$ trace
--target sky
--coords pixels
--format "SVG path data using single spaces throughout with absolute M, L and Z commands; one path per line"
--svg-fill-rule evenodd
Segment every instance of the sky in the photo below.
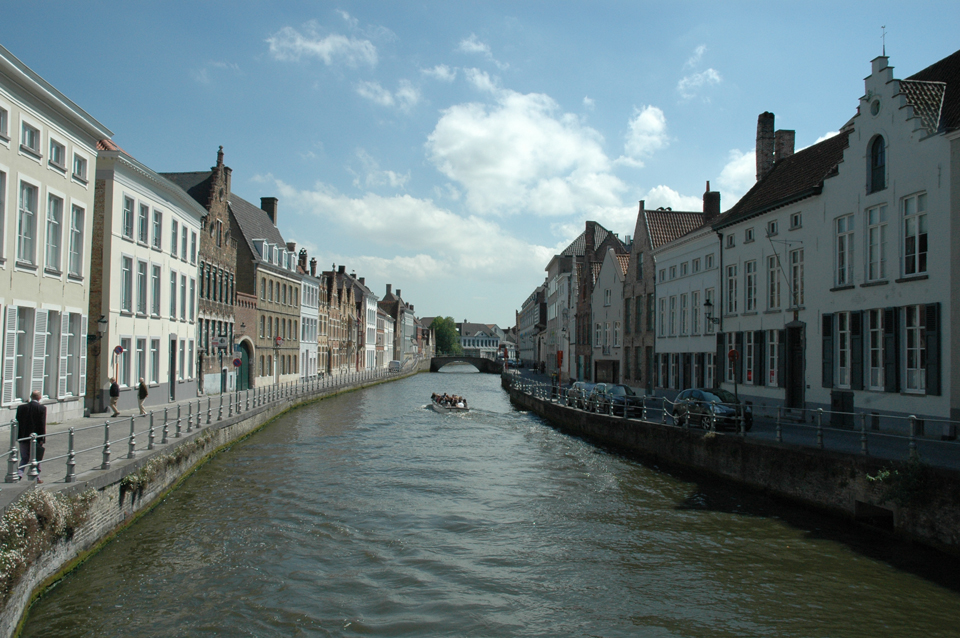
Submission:
M 524 300 L 544 281 L 546 264 L 594 220 L 623 238 L 634 233 L 640 199 L 648 209 L 701 210 L 706 181 L 721 194 L 725 211 L 755 182 L 754 148 L 758 113 L 773 111 L 777 128 L 795 129 L 798 150 L 836 132 L 855 112 L 872 59 L 885 48 L 896 77 L 905 78 L 959 49 L 960 2 L 634 2 L 594 0 L 590 2 L 273 2 L 267 1 L 7 2 L 0 25 L 0 43 L 113 132 L 116 144 L 157 172 L 201 171 L 215 165 L 218 146 L 223 146 L 234 193 L 257 205 L 264 196 L 279 197 L 278 226 L 285 239 L 306 248 L 324 270 L 343 263 L 381 297 L 390 283 L 419 314 L 511 327 Z

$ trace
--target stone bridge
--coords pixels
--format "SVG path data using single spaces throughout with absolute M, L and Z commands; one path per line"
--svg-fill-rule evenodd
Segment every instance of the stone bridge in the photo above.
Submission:
M 480 372 L 485 373 L 499 374 L 503 371 L 503 367 L 502 363 L 489 359 L 479 357 L 465 356 L 436 356 L 431 359 L 430 372 L 437 372 L 446 365 L 453 363 L 466 363 L 472 365 L 477 368 Z

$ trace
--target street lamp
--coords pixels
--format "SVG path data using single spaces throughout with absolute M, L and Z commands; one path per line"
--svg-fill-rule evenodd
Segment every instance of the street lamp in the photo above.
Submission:
M 710 299 L 708 299 L 703 303 L 704 309 L 704 316 L 707 322 L 714 325 L 719 325 L 721 321 L 720 318 L 713 317 L 713 305 Z

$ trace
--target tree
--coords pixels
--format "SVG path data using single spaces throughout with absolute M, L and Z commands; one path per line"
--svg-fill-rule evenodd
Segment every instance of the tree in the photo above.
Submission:
M 463 354 L 455 322 L 452 317 L 436 317 L 430 326 L 435 332 L 436 338 L 437 354 L 459 355 Z

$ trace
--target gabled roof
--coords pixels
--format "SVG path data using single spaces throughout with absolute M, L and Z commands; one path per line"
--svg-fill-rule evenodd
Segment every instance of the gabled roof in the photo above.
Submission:
M 902 80 L 899 87 L 906 98 L 908 104 L 913 107 L 915 115 L 921 118 L 922 127 L 935 134 L 939 127 L 941 113 L 946 87 L 946 83 L 936 82 Z
M 960 50 L 950 55 L 909 77 L 906 81 L 943 83 L 945 86 L 939 116 L 939 125 L 933 130 L 942 131 L 948 131 L 960 128 Z M 902 88 L 905 81 L 901 81 Z M 910 93 L 907 100 L 911 100 Z
M 802 150 L 776 163 L 769 173 L 760 180 L 728 211 L 719 218 L 713 227 L 721 228 L 820 193 L 825 179 L 836 175 L 838 165 L 842 160 L 852 128 L 846 128 L 836 135 Z
M 659 209 L 657 210 L 644 210 L 644 214 L 651 245 L 651 249 L 655 250 L 664 244 L 673 240 L 703 225 L 703 212 L 690 212 L 674 211 L 667 209 Z
M 584 256 L 586 244 L 587 231 L 585 230 L 559 254 L 563 256 Z M 594 237 L 593 246 L 598 247 L 612 233 L 598 224 L 594 224 Z
M 286 251 L 286 243 L 279 231 L 264 210 L 231 193 L 229 200 L 230 211 L 236 220 L 239 226 L 244 239 L 253 255 L 259 255 L 253 241 L 257 239 L 262 239 L 272 244 L 278 245 L 282 250 Z
M 591 269 L 592 283 L 595 285 L 598 280 L 599 276 L 602 266 L 602 262 L 596 261 L 591 263 Z
M 209 206 L 209 199 L 211 182 L 213 175 L 213 171 L 203 171 L 201 172 L 165 173 L 160 173 L 166 178 L 179 186 L 190 195 L 199 203 L 207 209 Z
M 617 254 L 615 256 L 620 267 L 622 275 L 626 275 L 629 267 L 629 262 L 630 254 Z

